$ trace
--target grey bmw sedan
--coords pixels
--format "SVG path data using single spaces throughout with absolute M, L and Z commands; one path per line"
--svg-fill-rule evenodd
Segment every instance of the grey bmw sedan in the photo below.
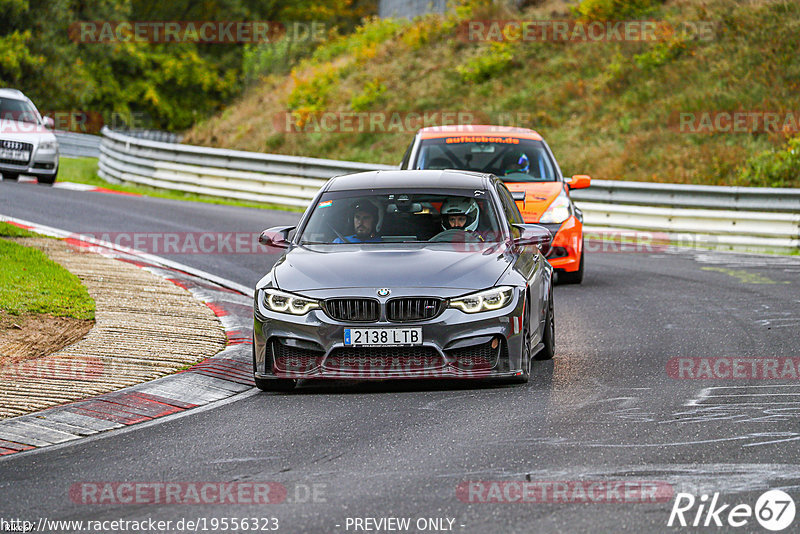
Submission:
M 552 359 L 554 352 L 553 274 L 540 249 L 549 245 L 551 235 L 544 227 L 524 223 L 513 196 L 499 179 L 493 175 L 451 170 L 416 171 L 377 171 L 334 177 L 325 184 L 295 227 L 276 227 L 262 232 L 261 243 L 284 250 L 283 255 L 255 287 L 253 361 L 256 387 L 266 391 L 289 391 L 302 379 L 360 379 L 432 378 L 495 379 L 523 383 L 529 380 L 532 359 Z

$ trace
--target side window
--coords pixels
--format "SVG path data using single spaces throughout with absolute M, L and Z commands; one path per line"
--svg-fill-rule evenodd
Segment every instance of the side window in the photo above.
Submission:
M 416 140 L 416 137 L 409 145 L 403 157 L 402 161 L 400 165 L 400 169 L 406 169 L 408 168 L 411 152 Z
M 506 216 L 510 223 L 515 224 L 521 224 L 525 222 L 511 194 L 504 184 L 498 182 L 496 187 Z

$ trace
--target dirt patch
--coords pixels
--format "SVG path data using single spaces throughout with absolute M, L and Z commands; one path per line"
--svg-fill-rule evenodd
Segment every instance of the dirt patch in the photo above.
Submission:
M 44 314 L 27 314 L 15 316 L 0 310 L 0 364 L 13 363 L 46 356 L 58 351 L 80 340 L 90 331 L 94 324 L 94 320 L 84 320 L 66 317 L 55 317 Z

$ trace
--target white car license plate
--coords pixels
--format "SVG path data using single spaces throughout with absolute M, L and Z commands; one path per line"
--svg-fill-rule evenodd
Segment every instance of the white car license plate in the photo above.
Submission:
M 30 153 L 16 150 L 4 149 L 0 149 L 0 158 L 5 159 L 9 159 L 19 161 L 27 161 L 30 157 Z
M 344 346 L 409 346 L 422 344 L 422 328 L 344 328 Z

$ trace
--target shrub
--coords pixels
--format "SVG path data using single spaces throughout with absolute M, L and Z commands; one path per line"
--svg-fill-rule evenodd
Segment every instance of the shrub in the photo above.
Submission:
M 663 3 L 663 0 L 583 0 L 576 6 L 572 8 L 575 16 L 580 19 L 585 20 L 619 20 L 643 18 L 651 14 Z
M 800 135 L 789 140 L 783 148 L 777 150 L 773 149 L 762 152 L 750 158 L 739 170 L 738 181 L 743 185 L 773 187 L 800 187 Z
M 502 43 L 491 42 L 485 52 L 471 58 L 463 65 L 456 67 L 458 73 L 464 82 L 479 82 L 484 81 L 503 72 L 512 65 L 513 57 L 513 53 L 510 46 L 506 43 Z
M 350 106 L 353 111 L 364 111 L 369 109 L 385 99 L 384 94 L 386 92 L 387 88 L 380 80 L 376 79 L 366 83 L 362 92 L 352 97 L 350 102 Z

